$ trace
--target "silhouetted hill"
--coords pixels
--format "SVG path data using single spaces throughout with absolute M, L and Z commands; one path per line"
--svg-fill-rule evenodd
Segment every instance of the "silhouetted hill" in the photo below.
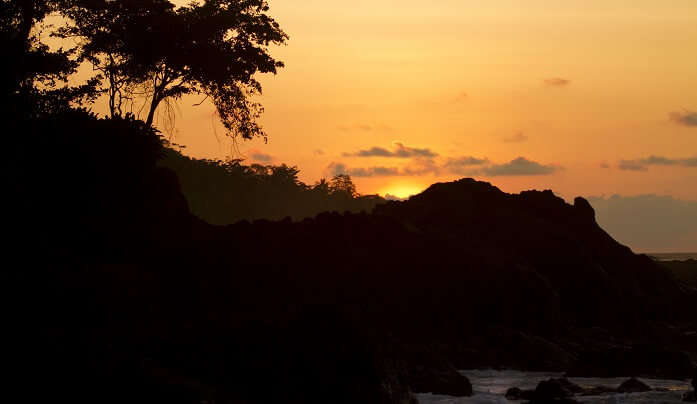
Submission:
M 662 319 L 667 310 L 682 293 L 669 274 L 647 257 L 633 254 L 630 249 L 616 242 L 596 224 L 593 208 L 584 198 L 577 198 L 572 206 L 549 191 L 529 191 L 516 195 L 509 195 L 486 183 L 466 179 L 451 183 L 434 185 L 421 194 L 413 197 L 406 203 L 391 203 L 377 207 L 376 214 L 393 217 L 435 239 L 454 244 L 463 256 L 484 255 L 506 259 L 510 265 L 528 269 L 549 283 L 559 295 L 562 315 L 572 315 L 578 322 L 597 322 L 608 316 L 653 318 Z

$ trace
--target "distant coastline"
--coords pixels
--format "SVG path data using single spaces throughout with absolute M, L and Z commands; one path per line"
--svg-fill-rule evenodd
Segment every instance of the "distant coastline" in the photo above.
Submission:
M 647 253 L 647 255 L 657 261 L 678 261 L 697 260 L 697 252 L 693 252 L 691 253 Z

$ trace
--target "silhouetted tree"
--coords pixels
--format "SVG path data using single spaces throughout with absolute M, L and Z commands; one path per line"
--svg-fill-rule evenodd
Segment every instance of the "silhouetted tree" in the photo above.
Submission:
M 271 44 L 284 44 L 288 37 L 268 14 L 269 7 L 266 0 L 207 0 L 176 8 L 168 0 L 126 0 L 117 2 L 106 0 L 71 0 L 62 12 L 72 20 L 72 24 L 60 31 L 61 36 L 83 37 L 84 43 L 80 48 L 80 56 L 90 61 L 108 82 L 107 89 L 112 115 L 120 114 L 123 102 L 130 100 L 139 93 L 147 97 L 148 110 L 146 124 L 152 127 L 158 108 L 164 103 L 178 99 L 187 94 L 200 94 L 210 98 L 216 107 L 218 116 L 230 135 L 247 139 L 267 136 L 257 121 L 264 108 L 250 99 L 262 91 L 261 85 L 254 77 L 256 73 L 275 73 L 284 64 L 270 56 L 268 48 Z
M 87 60 L 99 74 L 95 77 L 101 82 L 107 81 L 102 91 L 107 94 L 111 117 L 123 115 L 123 103 L 134 100 L 135 84 L 147 80 L 149 66 L 142 66 L 142 59 L 149 56 L 149 50 L 134 48 L 140 42 L 151 42 L 167 22 L 166 19 L 175 7 L 168 0 L 134 0 L 116 1 L 94 0 L 66 0 L 63 4 L 62 13 L 72 21 L 55 34 L 60 37 L 75 37 L 82 41 L 79 51 L 80 60 Z
M 85 85 L 74 87 L 67 86 L 67 77 L 76 71 L 79 62 L 71 58 L 72 51 L 60 49 L 51 51 L 48 46 L 41 42 L 34 27 L 50 13 L 56 10 L 62 3 L 58 0 L 27 0 L 7 1 L 0 1 L 0 40 L 3 45 L 4 60 L 0 65 L 0 88 L 3 104 L 10 108 L 3 111 L 16 119 L 19 115 L 30 116 L 50 113 L 60 109 L 65 110 L 74 101 L 85 97 L 94 98 L 96 81 L 92 80 Z
M 332 194 L 342 194 L 353 198 L 358 195 L 356 188 L 351 178 L 348 174 L 340 174 L 333 177 L 330 182 L 329 187 Z
M 324 179 L 310 187 L 298 179 L 299 168 L 285 165 L 278 166 L 254 164 L 250 166 L 244 165 L 242 160 L 234 159 L 225 161 L 192 159 L 170 148 L 160 164 L 175 171 L 181 182 L 182 191 L 186 197 L 193 213 L 206 221 L 216 224 L 229 224 L 244 220 L 268 219 L 279 220 L 288 217 L 298 220 L 315 216 L 322 212 L 333 211 L 369 212 L 385 200 L 377 196 L 358 196 L 352 197 L 346 192 L 333 192 L 328 181 Z
M 329 184 L 325 178 L 322 178 L 317 182 L 313 185 L 312 189 L 313 191 L 322 195 L 329 195 L 330 193 L 330 188 Z

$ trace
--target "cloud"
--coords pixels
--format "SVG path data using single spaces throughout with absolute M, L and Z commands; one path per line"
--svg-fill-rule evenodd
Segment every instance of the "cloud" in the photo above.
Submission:
M 361 168 L 357 168 L 349 169 L 346 173 L 352 176 L 357 177 L 375 177 L 394 176 L 398 176 L 402 175 L 397 167 L 388 167 L 376 166 L 378 167 Z
M 453 174 L 468 176 L 520 176 L 549 175 L 564 169 L 556 165 L 544 165 L 521 157 L 504 164 L 490 164 L 490 159 L 465 156 L 457 158 L 450 158 L 443 164 L 438 164 L 433 158 L 415 158 L 409 164 L 402 167 L 387 167 L 383 166 L 363 167 L 348 167 L 343 163 L 331 163 L 328 168 L 330 175 L 347 174 L 356 177 L 406 176 L 437 175 L 443 170 Z
M 670 115 L 671 120 L 676 123 L 683 126 L 692 127 L 697 127 L 697 112 L 688 110 L 685 110 L 681 112 L 672 112 Z
M 336 175 L 347 174 L 348 170 L 345 164 L 341 163 L 332 162 L 327 168 L 329 175 L 334 176 Z
M 410 176 L 417 176 L 429 174 L 438 174 L 441 169 L 434 159 L 430 158 L 416 158 L 411 161 L 409 165 L 405 166 L 402 171 L 403 175 Z
M 342 163 L 333 162 L 328 166 L 328 170 L 331 175 L 347 174 L 353 177 L 359 177 L 363 178 L 367 177 L 410 176 L 418 176 L 430 174 L 436 174 L 440 171 L 438 165 L 431 159 L 426 158 L 424 159 L 416 159 L 409 164 L 401 168 L 397 167 L 376 166 L 368 167 L 349 167 Z
M 426 158 L 438 157 L 438 154 L 427 148 L 416 148 L 408 147 L 401 143 L 395 141 L 393 150 L 389 150 L 381 147 L 375 147 L 365 150 L 361 150 L 355 153 L 344 153 L 344 157 L 375 157 L 398 158 L 413 158 L 417 157 Z
M 381 124 L 359 123 L 347 125 L 341 125 L 337 126 L 338 130 L 346 132 L 359 131 L 365 132 L 378 131 L 390 132 L 393 129 L 389 125 Z
M 254 160 L 260 162 L 267 163 L 271 162 L 274 158 L 270 155 L 259 151 L 251 151 L 250 153 L 250 157 Z
M 462 93 L 458 94 L 454 101 L 456 103 L 461 103 L 467 101 L 467 100 L 469 97 L 469 95 L 465 92 L 460 92 Z
M 395 167 L 380 167 L 382 166 L 363 168 L 348 168 L 345 164 L 332 162 L 328 167 L 328 170 L 332 176 L 343 174 L 347 174 L 353 177 L 369 177 L 392 176 L 397 176 L 401 175 L 400 170 Z
M 497 176 L 526 176 L 549 175 L 559 171 L 563 168 L 553 165 L 544 165 L 527 159 L 522 156 L 504 164 L 497 164 L 486 166 L 479 170 L 479 173 L 483 175 L 492 177 Z
M 490 161 L 486 158 L 478 158 L 470 156 L 463 156 L 465 157 L 453 158 L 449 158 L 444 165 L 445 169 L 450 172 L 459 175 L 469 175 L 473 172 L 472 167 L 486 164 Z
M 690 158 L 685 159 L 681 160 L 681 165 L 687 167 L 697 167 L 697 155 L 696 157 Z
M 666 166 L 679 164 L 681 162 L 678 160 L 670 159 L 665 157 L 657 156 L 652 155 L 647 158 L 639 160 L 640 163 L 646 165 L 662 165 Z
M 568 86 L 571 82 L 570 80 L 558 77 L 554 77 L 552 78 L 548 78 L 544 79 L 544 83 L 549 86 L 554 87 L 563 87 Z
M 504 142 L 509 143 L 519 143 L 527 141 L 529 138 L 524 133 L 519 131 L 514 136 L 506 138 L 503 139 Z
M 619 241 L 628 245 L 636 251 L 649 253 L 654 252 L 697 251 L 697 201 L 684 201 L 668 196 L 647 195 L 631 196 L 615 195 L 611 197 L 591 197 L 587 198 L 596 211 L 596 216 L 599 224 L 609 233 Z
M 669 166 L 692 167 L 697 167 L 697 156 L 689 158 L 676 159 L 653 155 L 645 158 L 632 160 L 621 160 L 618 166 L 619 169 L 629 171 L 648 171 L 650 166 Z
M 641 164 L 636 161 L 628 160 L 621 160 L 618 166 L 619 170 L 632 171 L 647 171 L 648 167 L 645 165 Z

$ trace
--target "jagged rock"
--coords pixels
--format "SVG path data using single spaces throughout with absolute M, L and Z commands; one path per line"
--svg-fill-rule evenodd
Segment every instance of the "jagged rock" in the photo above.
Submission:
M 591 205 L 586 199 L 581 197 L 577 197 L 574 201 L 574 208 L 578 210 L 581 215 L 591 220 L 595 221 L 595 211 Z
M 683 401 L 686 402 L 697 402 L 697 369 L 695 372 L 695 376 L 692 380 L 691 384 L 693 389 L 693 391 L 689 391 L 684 394 L 683 397 Z
M 580 395 L 583 396 L 590 396 L 603 395 L 617 393 L 617 389 L 615 388 L 608 387 L 604 386 L 596 386 L 584 390 Z
M 470 396 L 473 394 L 471 383 L 466 377 L 457 372 L 455 368 L 448 364 L 443 364 L 437 365 L 432 362 L 427 364 L 419 364 L 410 366 L 408 380 L 408 384 L 412 391 L 419 393 L 430 393 L 447 395 L 459 397 Z
M 651 391 L 652 389 L 647 385 L 639 380 L 635 378 L 631 378 L 621 384 L 617 389 L 618 392 L 623 393 L 634 393 Z
M 583 391 L 583 388 L 572 383 L 563 377 L 559 379 L 550 379 L 539 383 L 535 390 L 534 395 L 535 400 L 553 400 L 567 398 Z
M 508 389 L 505 396 L 508 400 L 513 400 L 517 401 L 522 400 L 530 400 L 534 399 L 535 392 L 532 390 L 523 390 L 517 387 L 513 387 Z

